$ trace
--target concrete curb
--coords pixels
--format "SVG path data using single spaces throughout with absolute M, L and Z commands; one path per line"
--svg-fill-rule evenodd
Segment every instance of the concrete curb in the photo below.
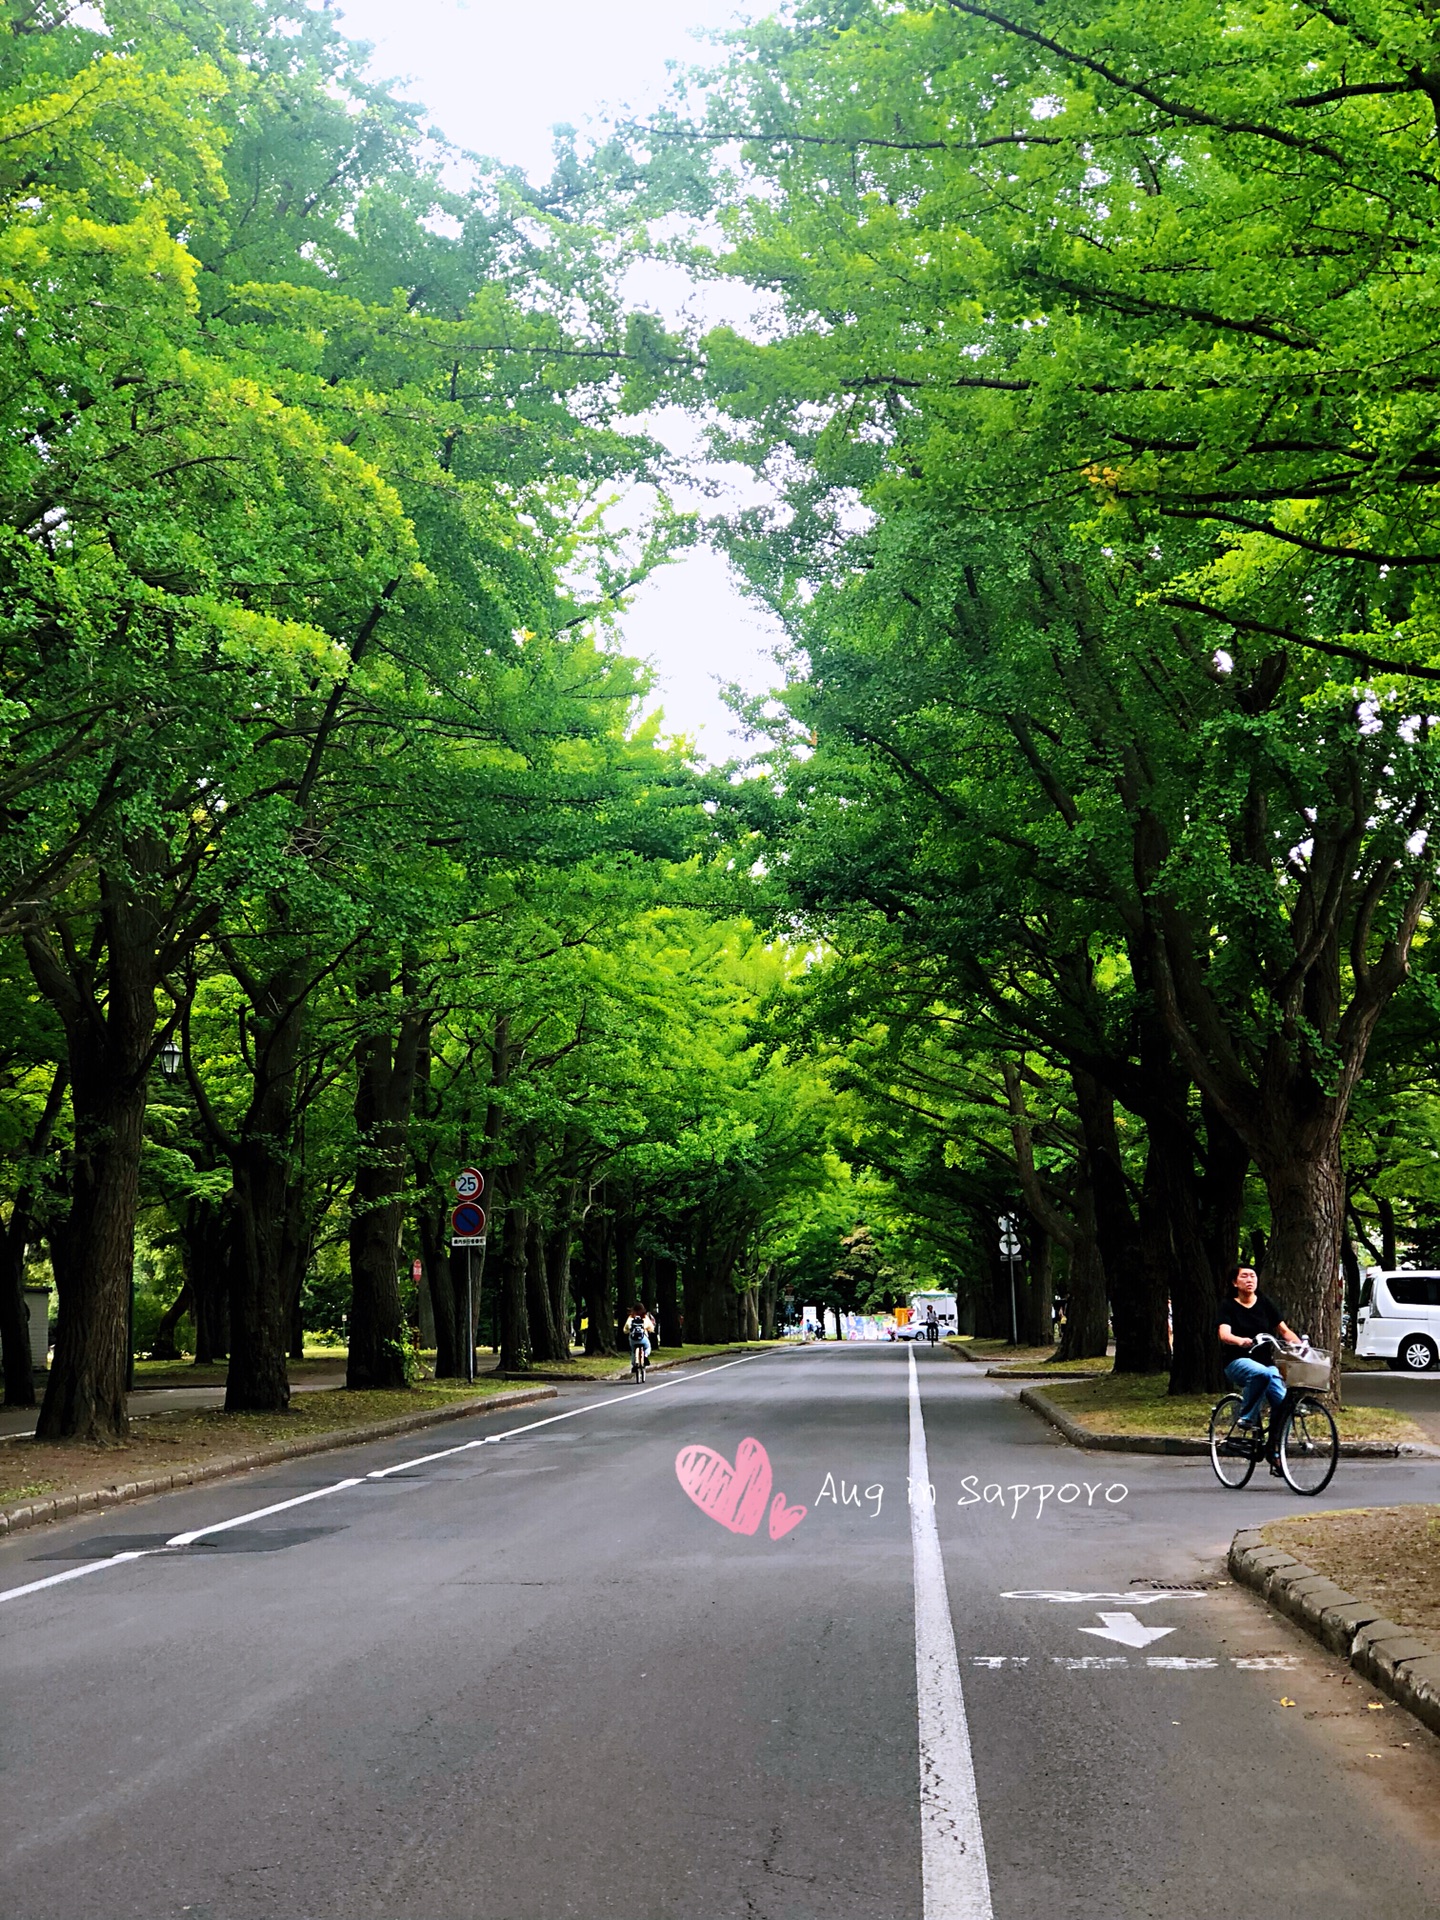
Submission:
M 1361 1600 L 1281 1550 L 1267 1545 L 1260 1529 L 1244 1529 L 1234 1534 L 1227 1561 L 1234 1580 L 1255 1590 L 1271 1605 L 1345 1660 L 1373 1686 L 1407 1710 L 1432 1731 L 1440 1735 L 1440 1652 L 1385 1617 L 1378 1605 Z
M 1078 1424 L 1044 1393 L 1034 1388 L 1025 1388 L 1019 1395 L 1020 1402 L 1049 1422 L 1072 1444 L 1083 1449 L 1148 1454 L 1187 1455 L 1209 1455 L 1208 1442 L 1197 1438 L 1171 1436 L 1129 1435 L 1093 1431 Z M 1422 1446 L 1371 1442 L 1341 1442 L 1341 1458 L 1358 1459 L 1385 1459 L 1423 1457 L 1440 1457 L 1440 1449 Z
M 1009 1368 L 1003 1365 L 987 1367 L 986 1376 L 999 1379 L 1063 1382 L 1108 1377 L 1107 1372 L 1101 1371 L 1087 1373 L 1065 1372 L 1043 1369 Z
M 53 1496 L 0 1511 L 0 1538 L 21 1530 L 213 1480 L 230 1477 L 294 1459 L 419 1430 L 459 1418 L 501 1410 L 556 1397 L 554 1388 L 505 1393 L 332 1432 L 272 1445 L 248 1454 L 231 1456 L 105 1489 Z

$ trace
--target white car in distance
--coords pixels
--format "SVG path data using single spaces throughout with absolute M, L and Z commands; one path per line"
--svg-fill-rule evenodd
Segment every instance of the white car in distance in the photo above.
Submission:
M 1440 1270 L 1387 1270 L 1375 1268 L 1368 1271 L 1360 1295 L 1356 1344 L 1356 1356 L 1385 1359 L 1393 1369 L 1409 1372 L 1424 1372 L 1440 1365 Z

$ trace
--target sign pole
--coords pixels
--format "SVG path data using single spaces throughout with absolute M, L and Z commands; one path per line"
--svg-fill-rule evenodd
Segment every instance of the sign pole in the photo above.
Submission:
M 474 1347 L 473 1296 L 472 1280 L 473 1276 L 473 1251 L 467 1247 L 466 1254 L 466 1375 L 468 1383 L 473 1384 L 475 1352 Z

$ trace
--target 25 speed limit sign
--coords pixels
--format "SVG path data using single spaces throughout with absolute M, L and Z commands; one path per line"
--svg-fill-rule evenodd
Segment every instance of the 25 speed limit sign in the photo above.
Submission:
M 478 1169 L 468 1168 L 456 1175 L 452 1183 L 454 1191 L 461 1200 L 476 1199 L 484 1191 L 484 1177 Z

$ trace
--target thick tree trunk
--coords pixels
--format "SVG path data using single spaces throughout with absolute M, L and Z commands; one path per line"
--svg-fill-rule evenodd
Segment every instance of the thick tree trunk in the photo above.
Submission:
M 1030 1277 L 1026 1289 L 1023 1339 L 1027 1345 L 1039 1347 L 1047 1344 L 1053 1337 L 1052 1301 L 1053 1297 L 1053 1243 L 1048 1235 L 1037 1229 L 1030 1234 Z
M 1115 1336 L 1114 1370 L 1118 1373 L 1154 1373 L 1168 1370 L 1170 1354 L 1167 1324 L 1167 1278 L 1165 1261 L 1145 1258 L 1122 1160 L 1112 1095 L 1087 1073 L 1076 1069 L 1072 1075 L 1085 1145 L 1096 1223 L 1096 1237 L 1105 1277 Z
M 760 1338 L 773 1341 L 777 1336 L 777 1311 L 778 1277 L 776 1264 L 772 1262 L 767 1266 L 759 1291 L 759 1312 Z
M 36 1405 L 28 1310 L 23 1291 L 27 1246 L 32 1228 L 27 1207 L 17 1198 L 6 1228 L 0 1236 L 0 1364 L 4 1373 L 4 1403 L 7 1407 L 28 1408 Z
M 229 1350 L 228 1202 L 224 1209 L 204 1199 L 188 1201 L 180 1227 L 180 1241 L 187 1288 L 191 1296 L 195 1327 L 195 1365 L 208 1366 L 227 1358 Z
M 526 1315 L 526 1246 L 528 1223 L 526 1209 L 513 1203 L 506 1209 L 503 1228 L 499 1278 L 500 1368 L 501 1372 L 521 1370 L 529 1363 Z
M 426 1208 L 418 1220 L 423 1268 L 429 1289 L 436 1336 L 436 1357 L 435 1374 L 437 1379 L 466 1378 L 463 1317 L 465 1292 L 463 1261 L 466 1249 L 452 1254 L 446 1241 L 444 1216 Z M 459 1263 L 458 1286 L 455 1268 Z
M 583 1273 L 583 1297 L 587 1322 L 585 1338 L 586 1354 L 613 1355 L 617 1350 L 615 1339 L 615 1316 L 611 1300 L 609 1278 L 611 1238 L 608 1219 L 597 1206 L 587 1216 L 582 1241 Z
M 1059 1360 L 1104 1357 L 1108 1344 L 1108 1319 L 1104 1271 L 1096 1234 L 1094 1201 L 1087 1168 L 1083 1158 L 1076 1178 L 1076 1240 L 1070 1252 L 1066 1302 L 1066 1317 L 1057 1353 Z
M 537 1209 L 528 1214 L 526 1260 L 526 1301 L 531 1359 L 543 1363 L 552 1363 L 568 1359 L 568 1337 L 563 1330 L 563 1322 L 557 1324 L 547 1265 L 547 1239 Z
M 289 1403 L 288 1362 L 290 1290 L 287 1249 L 304 999 L 304 981 L 298 973 L 279 973 L 265 986 L 250 1024 L 255 1060 L 250 1102 L 239 1136 L 226 1142 L 233 1170 L 229 1247 L 231 1344 L 225 1406 L 227 1411 L 285 1411 Z
M 1271 1231 L 1260 1286 L 1275 1300 L 1289 1326 L 1332 1354 L 1332 1391 L 1338 1394 L 1340 1353 L 1339 1322 L 1341 1295 L 1340 1249 L 1343 1232 L 1344 1182 L 1338 1130 L 1330 1137 L 1297 1137 L 1262 1167 L 1270 1209 Z
M 568 1360 L 570 1356 L 570 1335 L 573 1312 L 570 1282 L 575 1213 L 579 1203 L 580 1181 L 574 1180 L 561 1189 L 555 1219 L 545 1238 L 544 1266 L 549 1290 L 551 1314 L 558 1342 L 558 1358 Z
M 155 1035 L 155 917 L 125 885 L 101 876 L 107 974 L 103 1009 L 97 997 L 93 971 L 85 960 L 63 964 L 54 948 L 38 935 L 26 935 L 25 947 L 38 985 L 62 1020 L 66 1035 L 73 1125 L 68 1216 L 50 1235 L 58 1298 L 58 1326 L 53 1359 L 36 1437 L 113 1444 L 128 1432 L 125 1399 L 130 1369 L 131 1289 L 149 1058 Z
M 9 1221 L 0 1233 L 0 1364 L 4 1371 L 6 1407 L 30 1408 L 36 1405 L 28 1308 L 24 1295 L 25 1266 L 29 1245 L 36 1236 L 37 1215 L 42 1205 L 42 1181 L 23 1181 L 13 1200 Z M 30 1155 L 37 1157 L 49 1149 L 55 1125 L 63 1106 L 68 1073 L 63 1065 L 53 1075 L 44 1108 L 27 1144 Z
M 682 1342 L 679 1305 L 679 1264 L 672 1255 L 663 1254 L 657 1257 L 656 1282 L 659 1327 L 662 1345 L 679 1347 Z
M 179 1360 L 182 1356 L 175 1337 L 179 1322 L 192 1307 L 188 1282 L 183 1282 L 178 1293 L 157 1324 L 149 1355 L 150 1360 Z
M 400 1389 L 407 1386 L 398 1264 L 403 1223 L 407 1136 L 426 1021 L 407 997 L 392 1031 L 373 1024 L 357 1051 L 354 1109 L 358 1146 L 349 1235 L 352 1293 L 346 1385 L 351 1389 Z M 364 972 L 357 982 L 357 1005 L 361 1014 L 375 1024 L 388 1006 L 394 982 L 389 962 L 382 962 Z M 414 992 L 409 968 L 402 968 L 400 986 L 405 995 Z

